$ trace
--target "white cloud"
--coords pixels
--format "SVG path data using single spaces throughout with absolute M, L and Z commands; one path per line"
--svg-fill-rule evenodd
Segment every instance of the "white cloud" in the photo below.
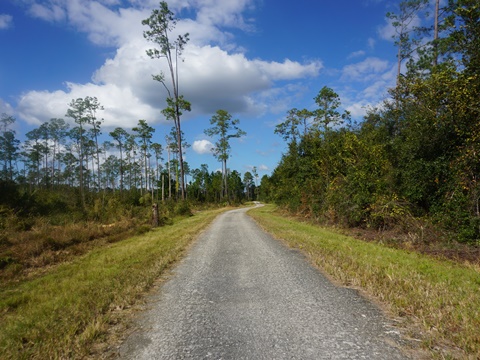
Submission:
M 79 84 L 67 83 L 68 91 L 59 90 L 54 92 L 42 91 L 32 91 L 22 95 L 19 100 L 17 110 L 21 117 L 29 123 L 38 125 L 52 118 L 64 118 L 68 108 L 68 104 L 74 99 L 81 98 L 88 96 L 97 97 L 100 104 L 104 107 L 104 111 L 98 111 L 98 118 L 104 118 L 104 126 L 108 127 L 121 126 L 129 128 L 136 125 L 139 119 L 145 119 L 152 124 L 160 122 L 159 117 L 159 111 L 142 102 L 133 94 L 129 88 L 122 88 L 112 84 L 99 86 L 92 84 Z M 122 104 L 121 108 L 117 104 Z
M 107 59 L 101 68 L 96 71 L 90 84 L 68 84 L 67 91 L 33 91 L 24 94 L 19 102 L 19 111 L 27 122 L 38 124 L 52 117 L 63 117 L 69 102 L 74 98 L 89 96 L 96 96 L 105 108 L 104 117 L 106 126 L 132 126 L 141 118 L 153 124 L 165 121 L 159 112 L 165 105 L 166 92 L 161 84 L 152 80 L 152 75 L 161 71 L 168 73 L 165 62 L 152 60 L 146 56 L 145 51 L 148 46 L 142 38 L 120 47 L 113 58 Z M 252 114 L 260 114 L 269 108 L 266 103 L 276 104 L 277 98 L 271 94 L 272 85 L 278 80 L 302 78 L 308 76 L 316 76 L 322 64 L 317 61 L 304 65 L 286 59 L 283 63 L 247 59 L 243 54 L 230 54 L 218 47 L 189 45 L 185 52 L 185 60 L 180 67 L 180 88 L 186 99 L 192 103 L 192 116 L 212 113 L 221 108 L 233 113 Z
M 214 145 L 208 140 L 195 140 L 191 148 L 198 154 L 211 154 L 214 147 Z
M 191 19 L 183 19 L 177 23 L 177 33 L 182 34 L 189 33 L 190 42 L 200 46 L 210 45 L 213 43 L 218 44 L 230 51 L 237 49 L 236 45 L 232 43 L 233 35 L 227 32 L 223 31 L 219 28 L 211 24 L 204 24 Z M 147 30 L 144 27 L 142 31 Z
M 387 69 L 389 68 L 389 62 L 375 57 L 370 57 L 360 62 L 345 66 L 342 70 L 341 80 L 346 81 L 368 81 L 376 77 Z
M 376 66 L 368 66 L 365 64 L 356 67 L 357 63 L 352 65 L 355 70 L 350 73 L 346 73 L 352 76 L 352 80 L 356 78 L 361 78 L 366 80 L 362 82 L 363 87 L 359 88 L 357 83 L 354 87 L 350 84 L 343 89 L 341 96 L 345 110 L 350 111 L 353 119 L 359 120 L 365 115 L 369 107 L 377 107 L 386 98 L 388 89 L 395 86 L 396 76 L 396 64 L 388 63 L 385 69 L 383 64 Z M 371 65 L 376 62 L 372 62 Z
M 258 101 L 262 99 L 261 93 L 270 91 L 275 82 L 281 80 L 290 80 L 303 78 L 309 76 L 316 76 L 322 66 L 320 62 L 314 62 L 304 65 L 287 59 L 282 63 L 248 59 L 242 54 L 230 54 L 216 46 L 190 46 L 185 53 L 185 61 L 182 65 L 181 79 L 186 79 L 182 88 L 187 99 L 198 105 L 198 110 L 204 113 L 211 113 L 222 107 L 232 113 L 261 113 L 266 107 Z
M 11 27 L 13 23 L 13 18 L 11 15 L 5 14 L 0 14 L 0 30 L 5 29 L 7 29 Z
M 35 17 L 42 19 L 46 21 L 52 22 L 65 20 L 67 15 L 65 10 L 60 6 L 56 4 L 43 4 L 35 3 L 31 5 L 30 14 Z
M 6 113 L 7 114 L 13 114 L 13 109 L 11 105 L 0 98 L 0 114 Z
M 255 166 L 257 173 L 260 171 L 269 171 L 270 169 L 267 165 L 263 164 L 259 165 L 245 165 L 244 168 L 249 171 L 252 172 Z M 253 173 L 252 174 L 253 176 Z
M 364 56 L 365 55 L 365 51 L 361 50 L 353 52 L 348 55 L 347 59 L 350 59 Z
M 396 36 L 396 31 L 394 26 L 393 25 L 391 20 L 387 18 L 385 21 L 386 23 L 382 26 L 378 27 L 377 32 L 380 38 L 386 40 L 390 41 L 394 41 L 394 37 Z
M 313 61 L 309 63 L 305 64 L 301 64 L 297 62 L 292 61 L 286 58 L 283 63 L 273 62 L 269 62 L 258 60 L 254 60 L 253 63 L 255 65 L 265 74 L 269 76 L 273 80 L 290 80 L 307 77 L 308 76 L 314 77 L 318 75 L 323 66 L 320 61 Z
M 30 5 L 29 12 L 31 16 L 50 22 L 67 22 L 78 30 L 87 34 L 90 41 L 98 45 L 119 46 L 142 33 L 142 28 L 141 21 L 148 16 L 149 11 L 145 9 L 133 8 L 118 8 L 118 0 L 108 1 L 95 1 L 73 0 L 66 1 L 51 0 L 47 1 L 40 1 L 34 2 Z
M 247 6 L 252 6 L 253 2 L 250 0 L 223 0 L 219 1 L 203 0 L 198 1 L 198 3 L 201 7 L 197 14 L 197 21 L 201 23 L 210 23 L 222 26 L 234 27 L 239 29 L 248 30 L 252 29 L 252 25 L 247 23 L 241 14 Z
M 128 8 L 121 7 L 119 0 L 99 0 L 95 1 L 75 0 L 64 1 L 52 0 L 37 1 L 30 3 L 29 13 L 33 16 L 51 22 L 58 22 L 67 21 L 79 30 L 88 34 L 90 40 L 96 44 L 105 45 L 121 45 L 137 34 L 141 34 L 146 29 L 140 22 L 151 14 L 151 9 L 158 7 L 158 1 L 139 1 L 131 0 L 132 7 Z M 176 13 L 184 8 L 196 11 L 196 19 L 183 19 L 178 22 L 176 33 L 182 33 L 189 32 L 192 40 L 205 43 L 212 41 L 225 44 L 231 36 L 224 31 L 219 31 L 221 27 L 237 28 L 247 31 L 254 28 L 242 15 L 243 10 L 254 7 L 254 0 L 169 0 L 169 8 Z
M 349 111 L 353 119 L 354 118 L 359 118 L 363 117 L 366 113 L 366 107 L 369 105 L 362 102 L 358 103 L 355 103 L 347 107 L 346 108 L 347 111 Z
M 146 2 L 130 1 L 138 7 L 121 8 L 117 0 L 105 0 L 91 1 L 75 0 L 67 1 L 48 0 L 33 2 L 29 10 L 33 16 L 52 22 L 66 21 L 77 30 L 85 32 L 94 44 L 115 46 L 117 50 L 114 56 L 108 59 L 93 75 L 91 81 L 83 84 L 67 83 L 67 90 L 24 92 L 18 103 L 18 112 L 29 123 L 38 124 L 52 117 L 63 117 L 71 100 L 79 97 L 96 96 L 104 107 L 105 126 L 132 126 L 141 118 L 152 124 L 164 121 L 159 112 L 165 105 L 166 92 L 161 84 L 152 80 L 152 74 L 168 73 L 165 61 L 150 59 L 144 51 L 153 46 L 142 37 L 144 29 L 140 22 L 151 14 Z M 180 91 L 192 105 L 192 112 L 183 118 L 212 113 L 221 108 L 231 113 L 257 115 L 279 107 L 278 99 L 272 91 L 278 81 L 289 81 L 317 76 L 324 65 L 317 59 L 303 64 L 286 58 L 283 62 L 278 62 L 247 58 L 244 53 L 239 52 L 233 37 L 225 28 L 237 28 L 248 31 L 252 29 L 251 23 L 243 18 L 243 12 L 253 7 L 254 0 L 175 0 L 168 3 L 172 9 L 188 8 L 197 17 L 179 20 L 176 31 L 180 33 L 191 32 L 191 39 L 184 52 L 184 61 L 179 65 Z M 283 87 L 280 93 L 284 96 L 291 90 Z M 152 0 L 148 5 L 158 7 L 158 2 Z
M 376 40 L 372 38 L 368 38 L 367 43 L 367 45 L 369 49 L 373 49 L 375 48 Z
M 385 40 L 391 41 L 393 42 L 398 35 L 398 31 L 393 24 L 394 21 L 392 19 L 386 18 L 383 26 L 378 27 L 377 32 L 380 37 Z M 421 19 L 417 16 L 413 16 L 408 22 L 403 25 L 406 28 L 402 31 L 409 31 L 416 27 L 421 26 Z

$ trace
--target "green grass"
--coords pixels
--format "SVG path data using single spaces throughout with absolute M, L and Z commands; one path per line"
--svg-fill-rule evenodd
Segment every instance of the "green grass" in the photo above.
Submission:
M 381 301 L 393 315 L 405 319 L 410 327 L 419 329 L 422 342 L 425 348 L 430 350 L 432 357 L 480 359 L 480 268 L 436 259 L 415 253 L 366 242 L 349 237 L 309 224 L 285 217 L 276 212 L 274 206 L 269 205 L 248 212 L 263 228 L 276 237 L 285 241 L 291 246 L 302 250 L 312 262 L 338 281 L 346 285 L 362 288 L 366 293 Z
M 80 358 L 87 354 L 94 343 L 100 341 L 114 320 L 113 310 L 129 307 L 137 301 L 169 265 L 176 261 L 186 248 L 198 235 L 222 210 L 200 212 L 194 216 L 177 221 L 173 225 L 162 227 L 143 235 L 138 236 L 104 247 L 93 250 L 69 263 L 57 266 L 43 275 L 14 284 L 5 285 L 0 288 L 0 359 L 13 359 Z

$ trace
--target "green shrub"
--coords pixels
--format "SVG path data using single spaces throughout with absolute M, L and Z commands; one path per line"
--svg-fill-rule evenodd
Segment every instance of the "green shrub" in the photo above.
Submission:
M 138 226 L 135 230 L 135 234 L 137 235 L 141 235 L 146 233 L 150 231 L 151 230 L 151 226 L 143 224 L 145 225 L 143 225 Z
M 14 258 L 12 256 L 8 255 L 4 255 L 0 257 L 0 269 L 3 269 L 8 266 L 8 265 L 16 262 Z
M 175 215 L 184 216 L 191 216 L 192 214 L 192 213 L 189 202 L 187 201 L 178 201 L 180 202 L 176 203 L 175 210 Z

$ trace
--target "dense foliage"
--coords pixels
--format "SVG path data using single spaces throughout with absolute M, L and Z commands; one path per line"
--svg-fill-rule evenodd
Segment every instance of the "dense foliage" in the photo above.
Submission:
M 428 0 L 402 1 L 399 14 L 388 14 L 397 30 L 396 43 L 399 48 L 398 61 L 405 73 L 398 72 L 397 86 L 390 90 L 391 97 L 377 108 L 370 108 L 362 123 L 354 126 L 350 123 L 348 113 L 340 114 L 340 99 L 332 89 L 323 88 L 315 99 L 318 107 L 315 111 L 291 109 L 284 123 L 277 126 L 276 131 L 288 141 L 288 149 L 271 177 L 263 176 L 260 188 L 260 198 L 281 204 L 293 211 L 325 221 L 346 225 L 385 229 L 397 226 L 411 226 L 418 218 L 427 221 L 455 239 L 465 242 L 477 242 L 480 237 L 480 25 L 480 4 L 475 0 L 452 0 L 443 8 L 436 8 L 432 18 Z M 435 26 L 418 28 L 410 25 L 412 16 L 435 20 Z

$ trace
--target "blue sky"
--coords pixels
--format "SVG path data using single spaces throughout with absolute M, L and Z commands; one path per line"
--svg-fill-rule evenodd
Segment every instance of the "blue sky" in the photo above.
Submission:
M 396 51 L 391 38 L 393 30 L 386 20 L 386 11 L 395 11 L 396 2 L 380 0 L 171 0 L 168 4 L 180 19 L 176 29 L 180 33 L 190 32 L 190 40 L 184 53 L 184 62 L 180 64 L 180 91 L 192 104 L 192 112 L 184 117 L 182 125 L 189 147 L 185 157 L 193 169 L 207 163 L 211 172 L 221 167 L 209 151 L 211 141 L 203 132 L 216 110 L 224 109 L 240 120 L 240 127 L 248 134 L 244 138 L 231 140 L 232 152 L 227 166 L 242 173 L 256 166 L 260 176 L 272 173 L 286 148 L 282 138 L 274 134 L 274 126 L 283 121 L 287 111 L 293 107 L 314 109 L 314 97 L 323 86 L 330 86 L 340 95 L 343 107 L 351 112 L 355 120 L 361 120 L 366 107 L 379 104 L 395 81 Z M 64 116 L 72 99 L 94 95 L 105 108 L 98 116 L 105 119 L 102 127 L 104 135 L 118 125 L 130 130 L 140 119 L 144 119 L 156 129 L 153 140 L 161 144 L 173 125 L 161 116 L 165 95 L 160 85 L 150 77 L 165 68 L 165 62 L 148 58 L 144 51 L 152 45 L 145 42 L 141 20 L 149 17 L 152 7 L 158 7 L 158 0 L 0 0 L 0 112 L 16 117 L 15 129 L 20 140 L 25 133 L 51 118 Z

